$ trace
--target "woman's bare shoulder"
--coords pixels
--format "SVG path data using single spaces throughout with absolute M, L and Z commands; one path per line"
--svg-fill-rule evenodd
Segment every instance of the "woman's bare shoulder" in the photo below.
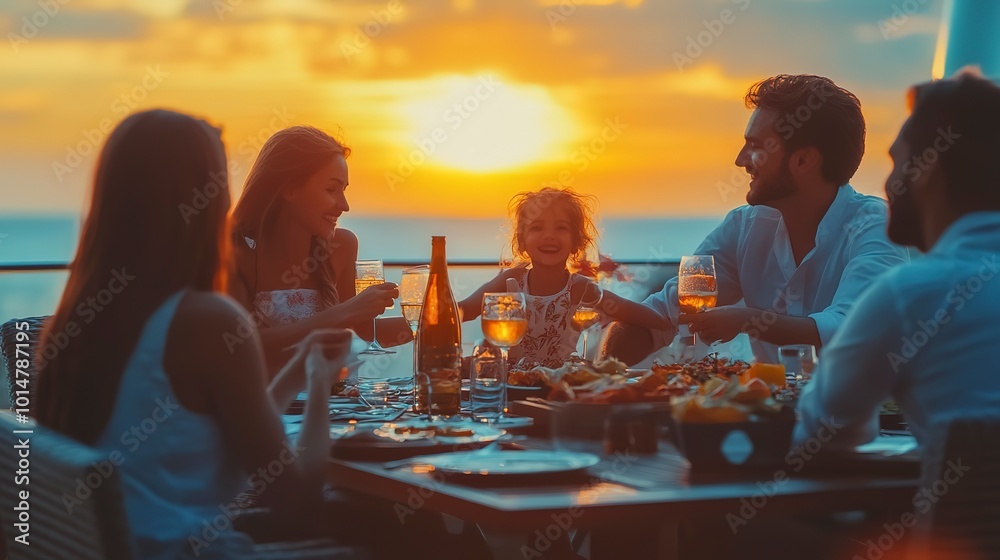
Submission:
M 226 331 L 237 325 L 244 324 L 250 321 L 250 316 L 243 306 L 230 296 L 216 292 L 202 291 L 191 291 L 186 293 L 178 306 L 174 320 L 198 332 L 209 332 L 220 329 Z
M 332 247 L 335 252 L 344 251 L 357 251 L 359 244 L 359 240 L 356 234 L 351 230 L 343 228 L 339 228 L 335 231 L 332 243 Z

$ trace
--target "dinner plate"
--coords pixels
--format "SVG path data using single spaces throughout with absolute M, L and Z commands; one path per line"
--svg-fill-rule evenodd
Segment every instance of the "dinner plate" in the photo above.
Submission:
M 456 422 L 428 422 L 417 418 L 403 421 L 376 423 L 358 423 L 345 426 L 331 426 L 331 455 L 340 458 L 362 460 L 395 460 L 422 454 L 461 451 L 483 447 L 506 433 L 503 429 L 491 425 L 478 423 L 467 420 Z
M 431 466 L 444 474 L 478 476 L 510 476 L 543 475 L 580 471 L 597 465 L 601 460 L 594 454 L 563 451 L 548 451 L 526 450 L 518 451 L 461 452 L 430 456 L 420 459 L 419 463 Z
M 491 442 L 504 435 L 505 431 L 492 425 L 468 421 L 448 422 L 433 422 L 417 419 L 413 419 L 397 422 L 387 422 L 375 428 L 374 435 L 387 441 L 402 443 L 429 439 L 447 445 L 483 444 Z

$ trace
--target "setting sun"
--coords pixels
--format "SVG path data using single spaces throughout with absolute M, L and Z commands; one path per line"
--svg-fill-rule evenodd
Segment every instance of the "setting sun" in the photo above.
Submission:
M 487 73 L 477 76 L 453 76 L 430 79 L 425 95 L 405 104 L 404 115 L 412 124 L 417 149 L 423 152 L 429 162 L 452 169 L 475 172 L 486 172 L 509 169 L 553 160 L 561 154 L 560 148 L 576 139 L 578 128 L 571 113 L 561 106 L 544 86 L 512 83 L 498 75 Z

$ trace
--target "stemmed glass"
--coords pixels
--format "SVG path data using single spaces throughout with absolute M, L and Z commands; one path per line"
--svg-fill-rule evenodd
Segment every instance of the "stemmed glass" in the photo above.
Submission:
M 506 389 L 508 368 L 507 366 L 509 349 L 520 343 L 527 330 L 526 302 L 523 292 L 495 292 L 484 294 L 481 320 L 483 333 L 486 339 L 500 350 L 501 356 L 500 368 L 502 377 L 500 383 L 501 411 L 506 410 Z
M 698 255 L 694 256 L 682 256 L 678 273 L 677 289 L 680 311 L 686 314 L 699 313 L 716 306 L 718 294 L 714 257 L 710 255 Z M 692 343 L 697 338 L 691 333 Z
M 429 269 L 428 265 L 424 265 L 405 269 L 403 272 L 399 288 L 400 294 L 400 304 L 403 316 L 408 323 L 412 331 L 414 344 L 413 357 L 414 391 L 417 387 L 417 354 L 416 341 L 418 328 L 429 275 Z
M 357 260 L 356 266 L 355 290 L 357 294 L 370 287 L 385 283 L 383 264 L 381 260 Z M 377 340 L 377 316 L 372 318 L 373 324 L 373 339 L 370 345 L 361 354 L 371 355 L 386 354 L 391 354 L 396 352 L 381 347 Z
M 580 360 L 585 363 L 587 357 L 588 341 L 588 332 L 591 326 L 597 323 L 600 316 L 599 312 L 595 308 L 581 305 L 577 307 L 572 316 L 571 321 L 574 327 L 582 332 L 583 348 Z

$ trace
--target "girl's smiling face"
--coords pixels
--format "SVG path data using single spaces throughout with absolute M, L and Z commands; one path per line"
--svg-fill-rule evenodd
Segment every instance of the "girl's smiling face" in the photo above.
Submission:
M 558 204 L 544 206 L 535 202 L 523 209 L 524 213 L 521 221 L 523 225 L 519 233 L 521 246 L 533 264 L 547 266 L 565 266 L 570 255 L 578 250 L 578 238 L 574 233 L 574 229 L 569 214 L 563 206 Z

